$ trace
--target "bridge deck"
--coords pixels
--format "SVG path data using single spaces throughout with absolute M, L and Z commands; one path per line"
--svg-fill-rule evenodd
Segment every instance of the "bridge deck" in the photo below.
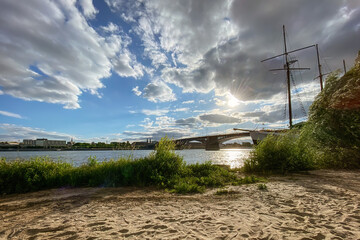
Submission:
M 211 138 L 217 138 L 218 140 L 218 141 L 222 142 L 233 139 L 250 136 L 250 132 L 241 132 L 243 133 L 238 133 L 222 134 L 205 136 L 201 136 L 188 138 L 176 139 L 175 142 L 182 142 L 197 141 L 204 142 L 210 139 Z

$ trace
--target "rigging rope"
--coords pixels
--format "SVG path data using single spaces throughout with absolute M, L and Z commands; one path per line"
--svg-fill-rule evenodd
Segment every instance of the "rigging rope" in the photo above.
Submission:
M 295 82 L 293 74 L 290 71 L 290 77 L 295 89 L 295 95 L 297 99 L 299 102 L 301 110 L 305 117 L 307 116 L 306 112 L 300 97 L 299 94 L 299 92 Z
M 284 123 L 287 119 L 287 101 L 288 95 L 286 90 L 285 93 L 285 98 L 283 102 L 284 102 L 284 108 L 283 119 Z M 285 85 L 286 83 L 286 77 L 285 79 Z

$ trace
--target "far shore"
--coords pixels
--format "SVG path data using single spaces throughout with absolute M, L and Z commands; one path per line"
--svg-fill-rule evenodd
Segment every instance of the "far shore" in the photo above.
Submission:
M 211 189 L 203 194 L 179 195 L 152 188 L 123 187 L 119 188 L 61 188 L 23 194 L 13 194 L 0 196 L 0 239 L 135 239 L 297 239 L 360 239 L 360 170 L 348 171 L 317 170 L 304 173 L 270 177 L 265 190 L 260 190 L 257 184 L 227 187 L 228 194 L 216 195 L 217 189 Z
M 89 148 L 79 149 L 67 149 L 45 148 L 27 148 L 29 149 L 24 148 L 20 148 L 18 149 L 0 149 L 0 152 L 8 152 L 27 151 L 40 151 L 38 152 L 47 151 L 119 151 L 126 150 L 124 151 L 135 150 L 155 150 L 153 149 L 122 149 L 102 148 L 95 148 L 87 149 Z M 235 149 L 233 150 L 240 149 L 253 149 L 253 147 L 223 147 L 225 148 L 220 148 L 220 150 L 224 150 Z M 201 149 L 205 150 L 205 148 L 195 148 L 191 149 L 176 149 L 177 151 L 180 150 L 197 150 Z

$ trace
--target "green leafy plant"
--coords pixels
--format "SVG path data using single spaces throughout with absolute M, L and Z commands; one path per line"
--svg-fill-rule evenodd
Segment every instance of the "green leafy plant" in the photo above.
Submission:
M 263 191 L 267 190 L 267 186 L 264 184 L 258 184 L 257 186 L 258 190 L 262 190 Z

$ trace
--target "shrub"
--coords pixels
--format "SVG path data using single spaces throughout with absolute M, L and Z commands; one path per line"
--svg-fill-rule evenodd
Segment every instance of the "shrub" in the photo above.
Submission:
M 245 160 L 243 168 L 245 172 L 282 173 L 285 173 L 293 171 L 297 171 L 313 169 L 316 165 L 313 161 L 313 154 L 310 149 L 306 147 L 304 140 L 300 135 L 298 130 L 293 130 L 280 135 L 269 135 L 256 146 L 254 151 L 251 154 L 249 158 Z
M 327 78 L 324 90 L 319 94 L 310 108 L 309 115 L 309 120 L 304 130 L 307 134 L 309 140 L 313 142 L 313 146 L 322 158 L 319 162 L 321 167 L 330 168 L 360 168 L 360 97 L 359 99 L 360 90 L 359 86 L 360 80 L 360 65 L 358 64 L 339 79 L 337 71 Z
M 0 193 L 25 192 L 38 190 L 50 187 L 57 187 L 66 184 L 66 176 L 68 171 L 72 169 L 72 166 L 70 164 L 58 161 L 59 162 L 55 162 L 50 159 L 46 157 L 39 157 L 37 158 L 33 158 L 27 161 L 18 161 L 8 162 L 3 158 L 0 162 Z

